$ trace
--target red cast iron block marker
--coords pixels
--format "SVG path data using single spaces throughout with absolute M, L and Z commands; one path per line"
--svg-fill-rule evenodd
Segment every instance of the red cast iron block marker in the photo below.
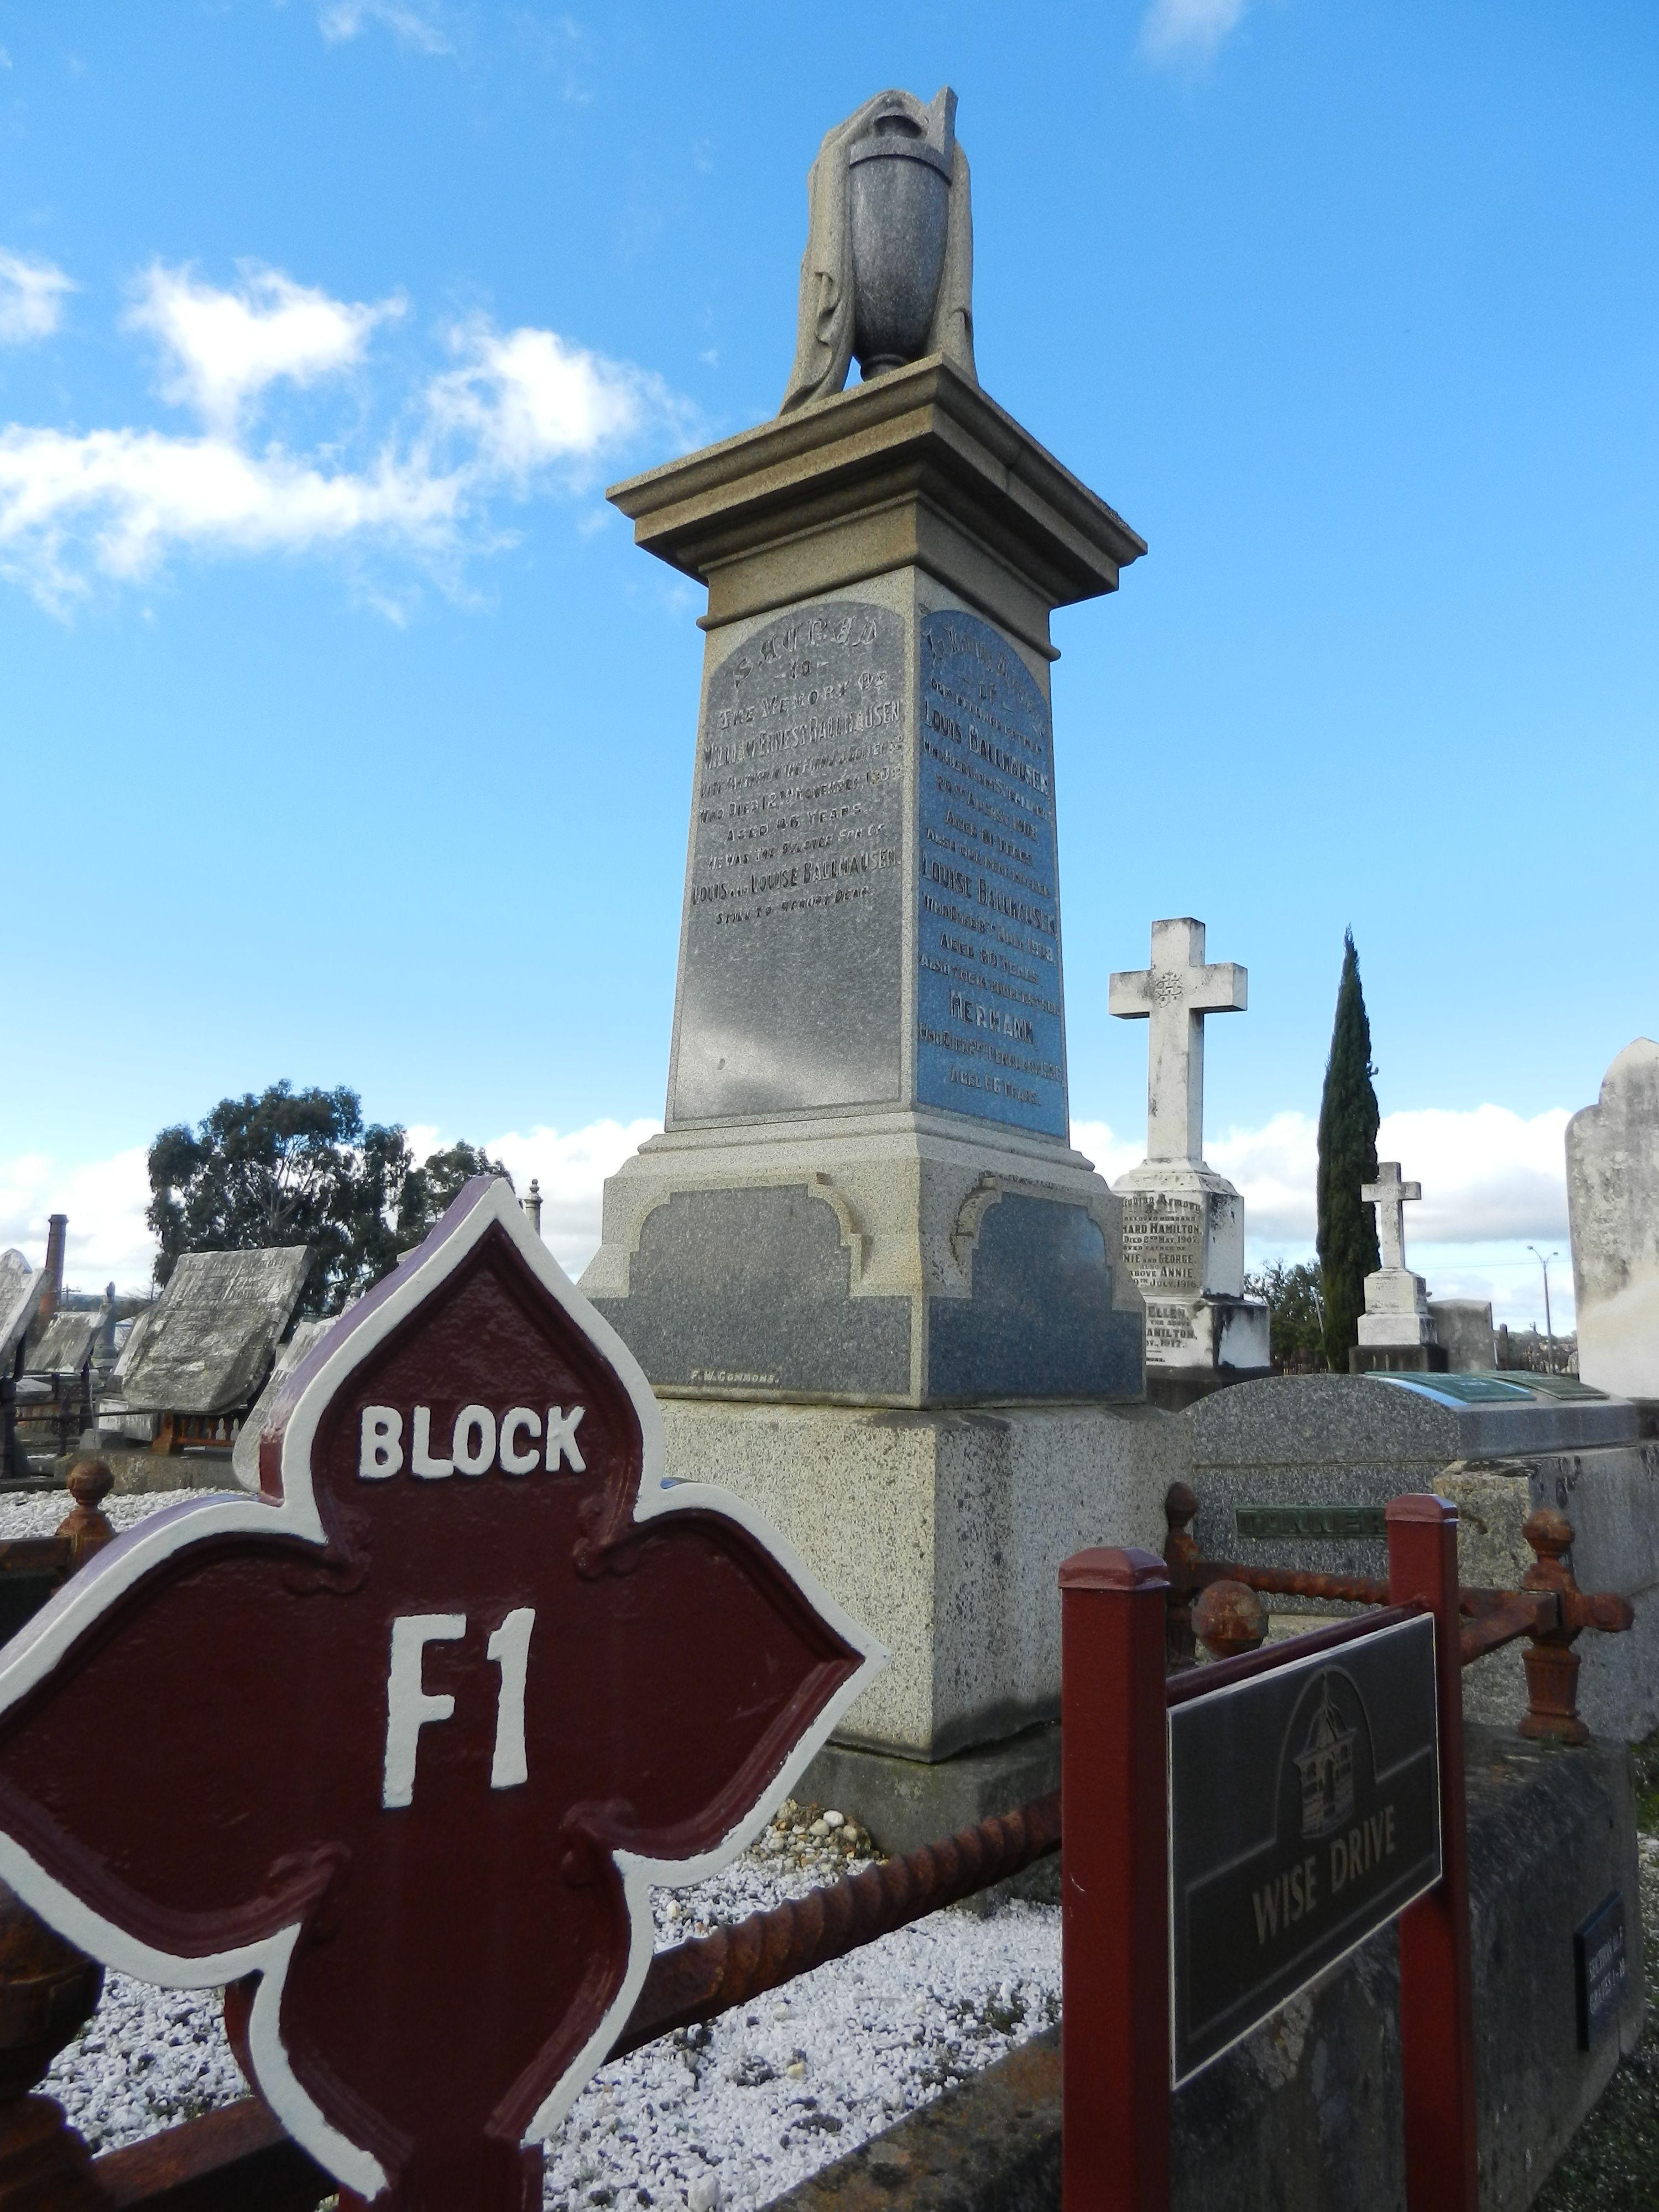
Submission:
M 154 1517 L 102 1552 L 0 1655 L 0 1873 L 61 1934 L 106 1964 L 170 1986 L 232 1984 L 226 2016 L 242 2063 L 291 2134 L 353 2193 L 424 2212 L 526 2212 L 540 2204 L 540 2138 L 556 2125 L 628 2019 L 652 1951 L 649 1887 L 703 1879 L 750 1842 L 882 1656 L 748 1507 L 715 1489 L 665 1483 L 659 1409 L 632 1355 L 562 1274 L 501 1181 L 475 1179 L 423 1245 L 322 1339 L 291 1378 L 259 1442 L 261 1496 L 209 1497 Z

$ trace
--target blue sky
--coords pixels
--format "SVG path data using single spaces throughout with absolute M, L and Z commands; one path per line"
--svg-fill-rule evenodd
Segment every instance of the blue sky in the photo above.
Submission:
M 1531 1237 L 1565 1243 L 1539 1146 L 1656 1012 L 1653 876 L 1659 349 L 1659 16 L 1636 1 L 1566 10 L 1545 0 L 1172 0 L 1009 11 L 914 4 L 689 8 L 445 4 L 447 0 L 155 0 L 143 9 L 0 3 L 0 769 L 27 1047 L 14 1025 L 0 1096 L 0 1240 L 33 1238 L 46 1203 L 224 1095 L 280 1078 L 356 1085 L 371 1115 L 475 1138 L 630 1125 L 662 1110 L 701 645 L 696 594 L 632 546 L 603 483 L 774 411 L 789 363 L 807 167 L 822 131 L 881 85 L 954 86 L 974 176 L 978 362 L 987 387 L 1151 541 L 1117 597 L 1056 617 L 1055 703 L 1073 1116 L 1134 1154 L 1144 1109 L 1145 1029 L 1106 1018 L 1107 972 L 1144 963 L 1152 917 L 1192 912 L 1250 973 L 1251 1012 L 1211 1025 L 1209 1128 L 1289 1163 L 1317 1105 L 1345 924 L 1359 941 L 1385 1113 L 1451 1117 L 1420 1164 L 1428 1202 L 1501 1156 L 1510 1210 L 1452 1206 L 1437 1232 L 1508 1267 Z M 1293 1243 L 1296 1213 L 1262 1203 L 1258 1231 Z

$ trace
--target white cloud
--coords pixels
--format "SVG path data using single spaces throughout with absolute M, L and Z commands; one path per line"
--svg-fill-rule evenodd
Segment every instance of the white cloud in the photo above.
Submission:
M 461 483 L 386 455 L 366 472 L 327 471 L 275 448 L 256 456 L 225 437 L 186 438 L 127 429 L 76 434 L 13 427 L 0 431 L 0 573 L 27 585 L 45 604 L 60 609 L 86 587 L 85 565 L 119 580 L 143 577 L 176 546 L 221 552 L 297 551 L 372 536 L 436 550 L 451 538 L 461 501 Z
M 376 325 L 404 313 L 404 302 L 397 297 L 373 305 L 340 301 L 259 264 L 241 264 L 240 285 L 231 291 L 198 282 L 188 268 L 171 268 L 157 261 L 139 278 L 126 325 L 157 337 L 169 361 L 162 387 L 166 398 L 194 408 L 211 428 L 232 431 L 249 403 L 269 385 L 284 378 L 303 387 L 361 363 Z
M 1143 51 L 1156 60 L 1204 60 L 1211 57 L 1243 17 L 1249 0 L 1153 0 L 1141 24 L 1140 41 Z
M 1527 1243 L 1561 1254 L 1550 1270 L 1553 1317 L 1557 1329 L 1571 1327 L 1571 1277 L 1566 1229 L 1563 1155 L 1564 1108 L 1527 1118 L 1487 1104 L 1468 1112 L 1423 1109 L 1383 1117 L 1378 1148 L 1424 1185 L 1424 1201 L 1407 1208 L 1408 1260 L 1427 1276 L 1435 1296 L 1492 1298 L 1498 1320 L 1524 1327 L 1542 1316 L 1541 1274 Z M 143 1147 L 73 1166 L 36 1153 L 0 1161 L 0 1247 L 18 1243 L 39 1262 L 51 1211 L 69 1213 L 70 1279 L 76 1287 L 99 1289 L 112 1277 L 124 1291 L 145 1287 L 155 1250 L 142 1218 L 149 1197 Z M 543 1125 L 489 1139 L 483 1149 L 507 1165 L 522 1197 L 533 1176 L 542 1185 L 544 1235 L 566 1271 L 578 1277 L 599 1243 L 602 1184 L 661 1125 L 658 1121 L 605 1119 L 566 1132 Z M 1245 1194 L 1251 1264 L 1310 1253 L 1314 1239 L 1317 1127 L 1307 1115 L 1286 1111 L 1253 1131 L 1233 1130 L 1208 1147 L 1209 1163 L 1233 1180 Z M 1076 1121 L 1073 1140 L 1110 1181 L 1139 1163 L 1142 1139 L 1120 1137 L 1103 1121 Z M 406 1133 L 417 1159 L 453 1139 L 434 1126 L 411 1126 Z
M 417 386 L 400 431 L 349 429 L 345 439 L 296 450 L 270 438 L 255 445 L 246 427 L 257 401 L 278 384 L 307 386 L 366 366 L 375 327 L 404 310 L 398 298 L 371 304 L 336 300 L 276 270 L 246 264 L 234 289 L 212 287 L 183 269 L 156 264 L 144 273 L 125 322 L 161 343 L 167 395 L 198 410 L 204 427 L 198 436 L 128 427 L 71 432 L 14 423 L 0 428 L 0 571 L 60 612 L 99 574 L 124 580 L 149 574 L 173 550 L 245 554 L 379 544 L 451 569 L 469 543 L 484 542 L 483 511 L 495 496 L 529 497 L 562 469 L 566 478 L 652 429 L 684 437 L 691 413 L 656 375 L 584 349 L 552 331 L 526 326 L 503 333 L 480 317 L 449 334 L 453 366 Z M 365 594 L 396 619 L 401 595 L 376 583 Z
M 428 396 L 433 422 L 440 434 L 467 437 L 484 465 L 517 480 L 550 463 L 588 459 L 634 436 L 647 420 L 675 418 L 680 408 L 661 379 L 624 362 L 617 362 L 573 344 L 550 330 L 526 326 L 500 334 L 487 321 L 477 319 L 453 331 L 450 342 L 462 365 L 432 381 Z
M 543 1236 L 562 1266 L 574 1279 L 583 1271 L 599 1243 L 602 1185 L 647 1138 L 660 1133 L 660 1121 L 642 1119 L 623 1125 L 614 1120 L 603 1120 L 563 1134 L 541 1125 L 523 1134 L 513 1131 L 489 1141 L 483 1149 L 507 1167 L 521 1199 L 533 1177 L 539 1181 L 543 1200 Z
M 398 40 L 418 52 L 434 56 L 452 54 L 455 49 L 445 25 L 447 11 L 429 0 L 327 0 L 319 9 L 319 24 L 325 40 L 331 44 L 349 41 L 375 23 L 390 31 Z
M 50 336 L 60 326 L 64 296 L 77 288 L 62 270 L 50 262 L 0 249 L 0 343 L 24 343 Z
M 120 1292 L 143 1294 L 149 1289 L 156 1247 L 143 1218 L 150 1200 L 144 1147 L 139 1146 L 107 1158 L 70 1165 L 39 1152 L 0 1160 L 0 1247 L 18 1246 L 37 1267 L 44 1262 L 49 1214 L 60 1211 L 68 1216 L 65 1281 L 69 1288 L 98 1292 L 112 1279 Z
M 1568 1109 L 1553 1109 L 1528 1119 L 1494 1104 L 1468 1110 L 1414 1109 L 1384 1115 L 1378 1133 L 1379 1157 L 1400 1160 L 1405 1178 L 1421 1182 L 1423 1200 L 1406 1207 L 1407 1258 L 1437 1297 L 1491 1299 L 1497 1320 L 1522 1327 L 1543 1316 L 1540 1270 L 1528 1245 L 1561 1253 L 1550 1273 L 1555 1326 L 1571 1328 L 1572 1290 L 1565 1203 L 1564 1139 Z M 1233 1128 L 1206 1143 L 1208 1163 L 1234 1182 L 1244 1196 L 1250 1265 L 1312 1255 L 1316 1229 L 1317 1126 L 1306 1114 L 1286 1110 L 1253 1130 Z M 1111 1181 L 1139 1163 L 1145 1145 L 1121 1139 L 1103 1122 L 1075 1122 L 1073 1139 Z

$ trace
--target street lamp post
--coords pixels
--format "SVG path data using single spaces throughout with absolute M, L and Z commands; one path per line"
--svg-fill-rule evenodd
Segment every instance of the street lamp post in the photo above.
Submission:
M 1541 1254 L 1535 1246 L 1529 1244 L 1528 1248 L 1539 1261 L 1542 1270 L 1547 1344 L 1549 1348 L 1548 1354 L 1552 1372 L 1553 1368 L 1554 1346 L 1550 1298 L 1548 1269 L 1550 1261 L 1559 1257 L 1559 1250 L 1553 1250 L 1547 1255 Z

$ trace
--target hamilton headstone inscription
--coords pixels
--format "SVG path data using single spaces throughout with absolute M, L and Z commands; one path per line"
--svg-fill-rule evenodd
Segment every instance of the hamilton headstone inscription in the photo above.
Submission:
M 258 1438 L 259 1495 L 210 1496 L 151 1519 L 76 1574 L 0 1656 L 0 1874 L 52 1927 L 92 1956 L 161 1985 L 225 1989 L 227 2024 L 245 2072 L 289 2133 L 345 2187 L 389 2211 L 520 2212 L 542 2202 L 541 2143 L 609 2051 L 639 1991 L 653 1953 L 650 1889 L 704 1879 L 754 1837 L 880 1656 L 748 1505 L 716 1490 L 665 1481 L 660 1414 L 638 1364 L 561 1273 L 502 1180 L 474 1178 L 423 1244 L 313 1343 L 267 1410 Z
M 1205 1019 L 1212 1014 L 1246 1009 L 1248 972 L 1238 963 L 1206 962 L 1206 925 L 1188 916 L 1154 921 L 1149 968 L 1111 975 L 1109 1010 L 1115 1017 L 1148 1023 L 1147 1158 L 1113 1186 L 1124 1203 L 1124 1257 L 1147 1303 L 1146 1347 L 1149 1376 L 1173 1404 L 1215 1384 L 1269 1370 L 1269 1313 L 1265 1303 L 1244 1294 L 1244 1200 L 1234 1186 L 1204 1161 Z

